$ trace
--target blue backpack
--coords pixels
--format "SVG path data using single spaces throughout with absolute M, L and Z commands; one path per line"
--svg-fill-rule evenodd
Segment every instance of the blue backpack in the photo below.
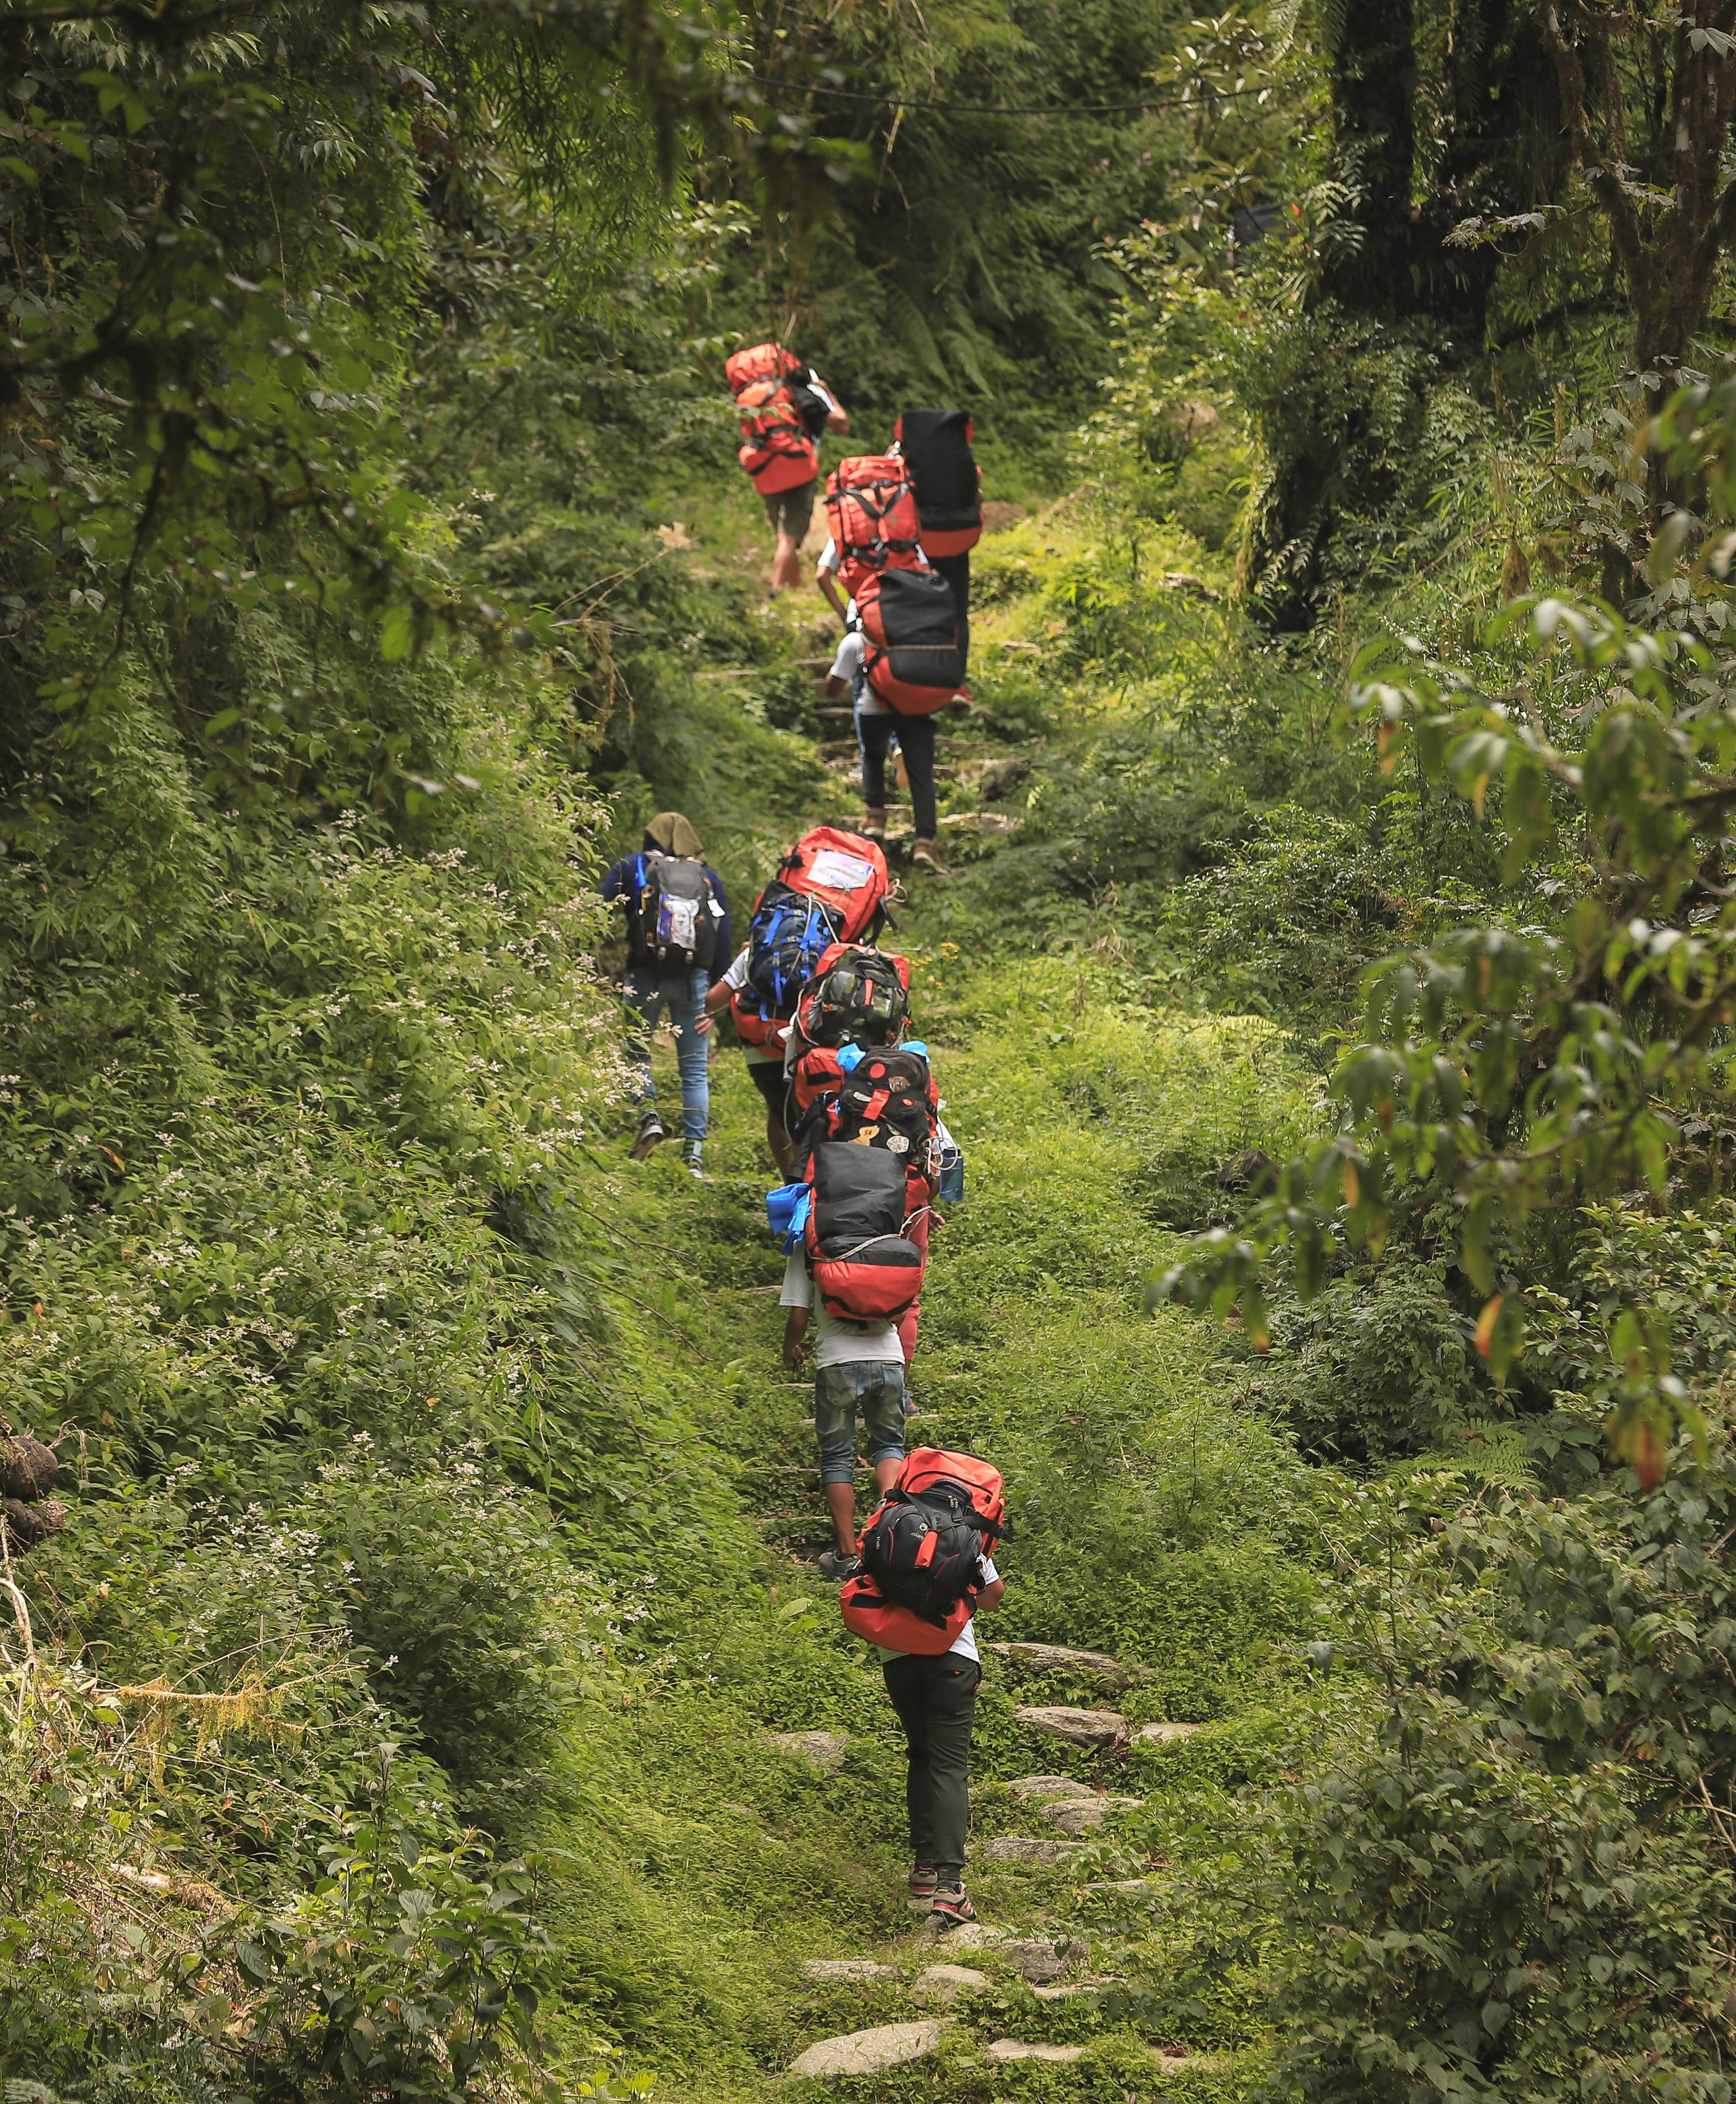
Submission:
M 769 884 L 757 904 L 749 927 L 747 983 L 733 998 L 732 1012 L 737 1032 L 745 1044 L 765 1045 L 771 1036 L 775 1025 L 792 1015 L 798 996 L 824 952 L 837 942 L 839 918 L 823 901 L 775 880 Z

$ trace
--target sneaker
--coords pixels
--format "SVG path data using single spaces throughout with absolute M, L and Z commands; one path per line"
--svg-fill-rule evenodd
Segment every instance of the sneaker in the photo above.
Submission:
M 962 1885 L 937 1886 L 933 1898 L 930 1920 L 934 1926 L 941 1929 L 975 1922 L 979 1918 Z
M 944 877 L 948 874 L 940 854 L 938 840 L 918 838 L 914 843 L 912 853 L 913 863 L 927 869 L 934 876 Z
M 884 842 L 887 825 L 887 812 L 884 807 L 868 807 L 858 829 L 861 836 L 877 843 Z
M 817 1566 L 822 1575 L 831 1580 L 846 1580 L 858 1574 L 861 1568 L 861 1558 L 854 1553 L 846 1556 L 838 1550 L 828 1550 L 821 1553 L 817 1559 Z
M 630 1158 L 640 1161 L 647 1159 L 667 1136 L 655 1109 L 647 1111 L 641 1116 L 637 1138 L 630 1152 Z
M 704 1181 L 702 1148 L 696 1143 L 689 1142 L 685 1145 L 683 1153 L 683 1166 L 694 1178 Z
M 917 1863 L 913 1866 L 909 1875 L 908 1894 L 911 1900 L 927 1902 L 933 1900 L 937 1887 L 936 1872 L 932 1866 Z

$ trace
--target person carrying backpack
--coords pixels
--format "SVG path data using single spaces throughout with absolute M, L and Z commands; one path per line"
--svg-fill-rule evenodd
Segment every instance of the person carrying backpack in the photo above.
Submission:
M 969 1772 L 976 1694 L 983 1675 L 973 1617 L 999 1607 L 1006 1588 L 991 1551 L 1006 1533 L 1004 1489 L 999 1471 L 973 1455 L 921 1447 L 906 1459 L 859 1539 L 859 1570 L 848 1579 L 839 1597 L 846 1626 L 885 1652 L 882 1678 L 907 1738 L 906 1801 L 913 1861 L 908 1887 L 912 1899 L 930 1901 L 931 1922 L 942 1929 L 978 1919 L 962 1883 L 969 1817 Z
M 973 454 L 974 425 L 967 412 L 958 409 L 927 408 L 907 410 L 896 422 L 892 455 L 904 461 L 913 487 L 927 560 L 951 587 L 958 617 L 961 653 L 968 663 L 971 574 L 970 551 L 982 536 L 981 473 Z
M 839 940 L 873 935 L 884 920 L 889 885 L 883 854 L 876 844 L 828 825 L 812 828 L 788 850 L 753 905 L 747 943 L 707 996 L 707 1013 L 715 1016 L 727 1006 L 752 1078 L 766 1104 L 768 1143 L 781 1175 L 788 1175 L 792 1156 L 786 1061 L 796 1006 L 817 964 Z
M 774 340 L 739 350 L 725 361 L 725 374 L 741 421 L 742 441 L 737 457 L 761 496 L 775 537 L 771 591 L 800 585 L 800 546 L 811 520 L 818 473 L 818 442 L 825 431 L 848 434 L 848 414 L 810 366 Z
M 705 1005 L 713 978 L 731 949 L 729 907 L 722 879 L 704 861 L 698 833 L 682 814 L 664 811 L 649 822 L 640 852 L 618 861 L 602 880 L 601 897 L 624 906 L 628 956 L 622 993 L 635 1019 L 626 1043 L 631 1099 L 640 1112 L 631 1158 L 645 1160 L 667 1136 L 657 1106 L 651 1068 L 651 1040 L 660 1014 L 667 1010 L 675 1035 L 681 1089 L 684 1163 L 695 1177 L 702 1175 L 703 1147 L 708 1127 L 707 1036 L 712 1024 Z

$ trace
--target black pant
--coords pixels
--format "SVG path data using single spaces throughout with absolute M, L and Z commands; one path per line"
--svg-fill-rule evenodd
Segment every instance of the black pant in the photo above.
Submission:
M 982 1675 L 979 1662 L 949 1652 L 941 1656 L 896 1656 L 883 1665 L 883 1678 L 908 1741 L 907 1799 L 913 1861 L 932 1865 L 942 1884 L 962 1881 L 969 1817 L 969 1764 L 976 1690 Z
M 971 551 L 967 551 L 957 555 L 930 557 L 930 566 L 946 581 L 952 591 L 957 613 L 961 653 L 968 666 Z
M 890 714 L 868 715 L 858 712 L 856 722 L 862 749 L 864 802 L 871 809 L 883 809 L 886 804 L 886 765 L 890 738 L 895 731 L 909 776 L 915 834 L 920 839 L 935 839 L 937 832 L 936 795 L 935 780 L 935 729 L 933 716 L 908 716 Z

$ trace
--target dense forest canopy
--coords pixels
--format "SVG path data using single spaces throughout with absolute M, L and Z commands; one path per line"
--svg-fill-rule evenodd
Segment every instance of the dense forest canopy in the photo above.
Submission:
M 1008 1660 L 979 1743 L 980 1893 L 1011 1927 L 1087 1952 L 1075 1990 L 1045 1999 L 988 1946 L 985 1999 L 956 2010 L 872 2102 L 1137 2099 L 1160 2084 L 1202 2104 L 1254 2098 L 1725 2100 L 1736 2044 L 1730 571 L 1736 548 L 1736 3 L 1611 7 L 1579 0 L 1305 0 L 1199 18 L 1132 0 L 0 0 L 0 2073 L 7 2101 L 657 2096 L 736 2100 L 829 2027 L 908 2022 L 886 1732 L 813 1554 L 812 1433 L 775 1355 L 758 1101 L 728 1050 L 714 1062 L 718 1135 L 703 1181 L 627 1156 L 605 866 L 666 809 L 689 814 L 739 913 L 805 826 L 855 814 L 855 747 L 813 676 L 837 625 L 806 589 L 770 598 L 754 493 L 737 466 L 723 357 L 779 334 L 812 359 L 877 450 L 902 409 L 946 403 L 974 417 L 994 528 L 975 552 L 971 705 L 939 739 L 947 882 L 918 882 L 896 931 L 971 1166 L 971 1195 L 938 1237 L 916 1379 L 925 1438 L 993 1451 L 1017 1527 L 1002 1629 L 1013 1639 L 1114 1654 L 1118 1730 L 1036 1755 L 1014 1702 L 1108 1701 L 1096 1669 Z M 1103 1794 L 1064 1848 L 1010 1785 L 1047 1760 Z M 798 1967 L 820 1950 L 883 1951 L 845 1985 Z M 768 1733 L 845 1732 L 832 1772 Z

